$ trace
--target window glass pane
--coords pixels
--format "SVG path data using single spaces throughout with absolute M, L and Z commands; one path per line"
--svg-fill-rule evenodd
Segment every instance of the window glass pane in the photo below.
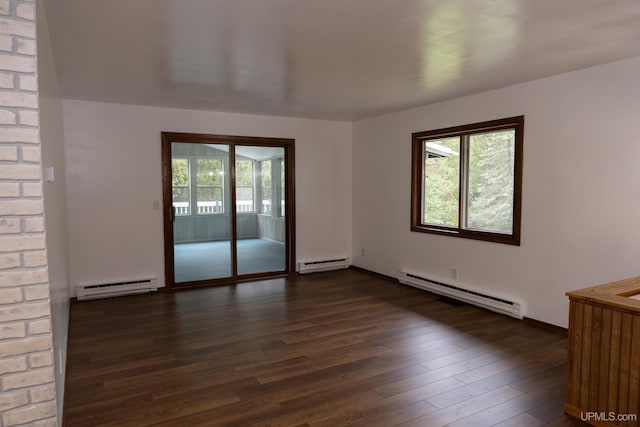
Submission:
M 261 161 L 262 175 L 262 186 L 265 187 L 271 187 L 272 183 L 271 168 L 271 160 Z
M 238 186 L 252 186 L 253 182 L 253 161 L 247 160 L 237 160 L 236 163 L 236 182 Z
M 211 186 L 222 186 L 222 160 L 202 159 L 197 159 L 197 185 L 200 186 L 204 185 Z
M 196 172 L 197 184 L 196 192 L 197 202 L 197 214 L 214 214 L 223 212 L 223 198 L 222 183 L 223 181 L 222 160 L 216 159 L 198 159 Z
M 424 141 L 424 190 L 423 219 L 425 224 L 449 226 L 457 227 L 459 220 L 459 194 L 460 158 L 460 137 L 454 137 Z
M 188 159 L 174 159 L 172 161 L 172 205 L 175 209 L 176 215 L 190 215 L 189 175 L 189 163 Z
M 189 172 L 188 159 L 172 159 L 172 186 L 180 186 L 184 187 L 189 185 Z
M 284 217 L 285 215 L 285 201 L 286 197 L 285 188 L 285 171 L 284 158 L 280 159 L 280 169 L 281 199 L 281 206 L 280 215 L 278 216 Z
M 253 166 L 254 162 L 251 160 L 236 160 L 236 208 L 237 212 L 254 212 L 253 191 Z
M 470 135 L 469 140 L 467 218 L 466 228 L 509 234 L 513 232 L 513 210 L 515 154 L 515 129 Z
M 271 214 L 272 210 L 272 181 L 271 160 L 261 161 L 262 196 L 262 213 L 267 214 Z

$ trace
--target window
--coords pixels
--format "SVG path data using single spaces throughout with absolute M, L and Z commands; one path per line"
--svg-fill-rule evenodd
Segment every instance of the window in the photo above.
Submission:
M 261 169 L 262 210 L 260 211 L 264 214 L 271 214 L 272 210 L 272 181 L 271 164 L 271 160 L 260 161 Z
M 285 177 L 284 158 L 272 158 L 274 159 L 264 160 L 259 162 L 260 166 L 261 188 L 261 213 L 267 215 L 278 217 L 285 217 Z
M 520 217 L 522 178 L 522 155 L 524 116 L 443 129 L 414 133 L 412 137 L 412 196 L 411 227 L 412 231 L 440 234 L 516 245 L 520 245 Z
M 223 195 L 223 182 L 224 178 L 223 163 L 222 159 L 199 158 L 192 157 L 188 158 L 172 158 L 172 182 L 173 204 L 176 216 L 182 216 L 216 214 L 224 212 Z M 195 205 L 191 202 L 195 200 Z
M 172 161 L 172 189 L 173 205 L 176 215 L 184 216 L 185 215 L 190 215 L 190 178 L 189 159 L 175 158 Z
M 254 160 L 236 160 L 236 212 L 254 212 L 254 187 L 253 189 L 254 175 Z
M 196 173 L 197 181 L 196 193 L 197 205 L 197 214 L 204 214 L 223 213 L 223 169 L 222 160 L 216 159 L 197 159 L 197 169 Z
M 280 211 L 278 216 L 283 217 L 285 216 L 285 196 L 284 198 L 285 192 L 285 169 L 284 158 L 279 159 L 280 173 L 280 196 L 281 202 Z

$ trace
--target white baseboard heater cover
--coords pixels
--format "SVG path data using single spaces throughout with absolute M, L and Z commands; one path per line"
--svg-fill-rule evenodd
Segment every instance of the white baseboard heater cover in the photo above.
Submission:
M 348 268 L 350 265 L 350 258 L 339 258 L 333 259 L 311 261 L 299 262 L 298 265 L 298 272 L 302 274 L 325 271 L 344 269 Z
M 459 286 L 445 283 L 435 280 L 427 278 L 420 274 L 401 271 L 398 278 L 400 283 L 408 285 L 475 305 L 503 314 L 520 319 L 523 319 L 523 304 L 518 301 Z
M 158 290 L 157 277 L 148 277 L 150 278 L 135 279 L 116 282 L 86 284 L 77 287 L 77 300 L 83 300 L 113 297 L 134 294 L 151 292 Z

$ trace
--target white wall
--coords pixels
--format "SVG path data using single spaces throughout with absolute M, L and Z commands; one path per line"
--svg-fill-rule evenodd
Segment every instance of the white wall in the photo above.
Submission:
M 68 229 L 71 285 L 73 295 L 77 285 L 89 282 L 155 275 L 164 283 L 163 236 L 162 212 L 152 210 L 154 200 L 162 200 L 161 152 L 161 131 L 287 138 L 295 138 L 296 172 L 297 258 L 301 260 L 349 255 L 350 251 L 351 223 L 351 127 L 350 123 L 149 107 L 66 100 L 63 104 L 67 177 Z
M 43 168 L 53 166 L 55 171 L 55 182 L 43 182 L 46 237 L 52 322 L 53 343 L 58 414 L 62 414 L 64 387 L 69 312 L 67 232 L 66 219 L 64 142 L 62 112 L 62 104 L 51 46 L 45 12 L 42 1 L 37 1 L 37 21 L 38 73 L 42 162 Z
M 449 101 L 355 122 L 353 126 L 353 260 L 355 265 L 395 277 L 399 269 L 406 268 L 440 279 L 520 299 L 526 303 L 525 316 L 567 327 L 568 307 L 566 291 L 640 274 L 640 229 L 636 224 L 640 215 L 639 183 L 640 179 L 640 57 Z M 413 132 L 515 116 L 525 114 L 522 237 L 521 247 L 410 232 L 410 145 Z M 458 281 L 451 279 L 451 268 L 458 268 Z

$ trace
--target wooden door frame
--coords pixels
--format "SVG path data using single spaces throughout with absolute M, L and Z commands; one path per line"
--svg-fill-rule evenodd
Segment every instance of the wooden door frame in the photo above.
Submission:
M 165 281 L 167 289 L 173 289 L 204 285 L 220 285 L 260 279 L 287 276 L 295 273 L 295 239 L 295 140 L 283 138 L 253 137 L 171 132 L 162 132 L 162 169 L 163 203 L 164 248 L 165 268 Z M 235 244 L 231 244 L 232 274 L 230 278 L 209 279 L 181 284 L 175 284 L 174 257 L 174 243 L 172 213 L 172 193 L 171 144 L 178 142 L 202 144 L 220 144 L 229 145 L 229 159 L 231 175 L 230 180 L 230 187 L 235 188 L 235 166 L 232 162 L 235 158 L 235 146 L 244 146 L 282 147 L 284 149 L 285 171 L 285 271 L 276 273 L 259 273 L 237 276 L 237 249 Z M 231 191 L 231 242 L 237 242 L 235 198 L 235 191 Z

